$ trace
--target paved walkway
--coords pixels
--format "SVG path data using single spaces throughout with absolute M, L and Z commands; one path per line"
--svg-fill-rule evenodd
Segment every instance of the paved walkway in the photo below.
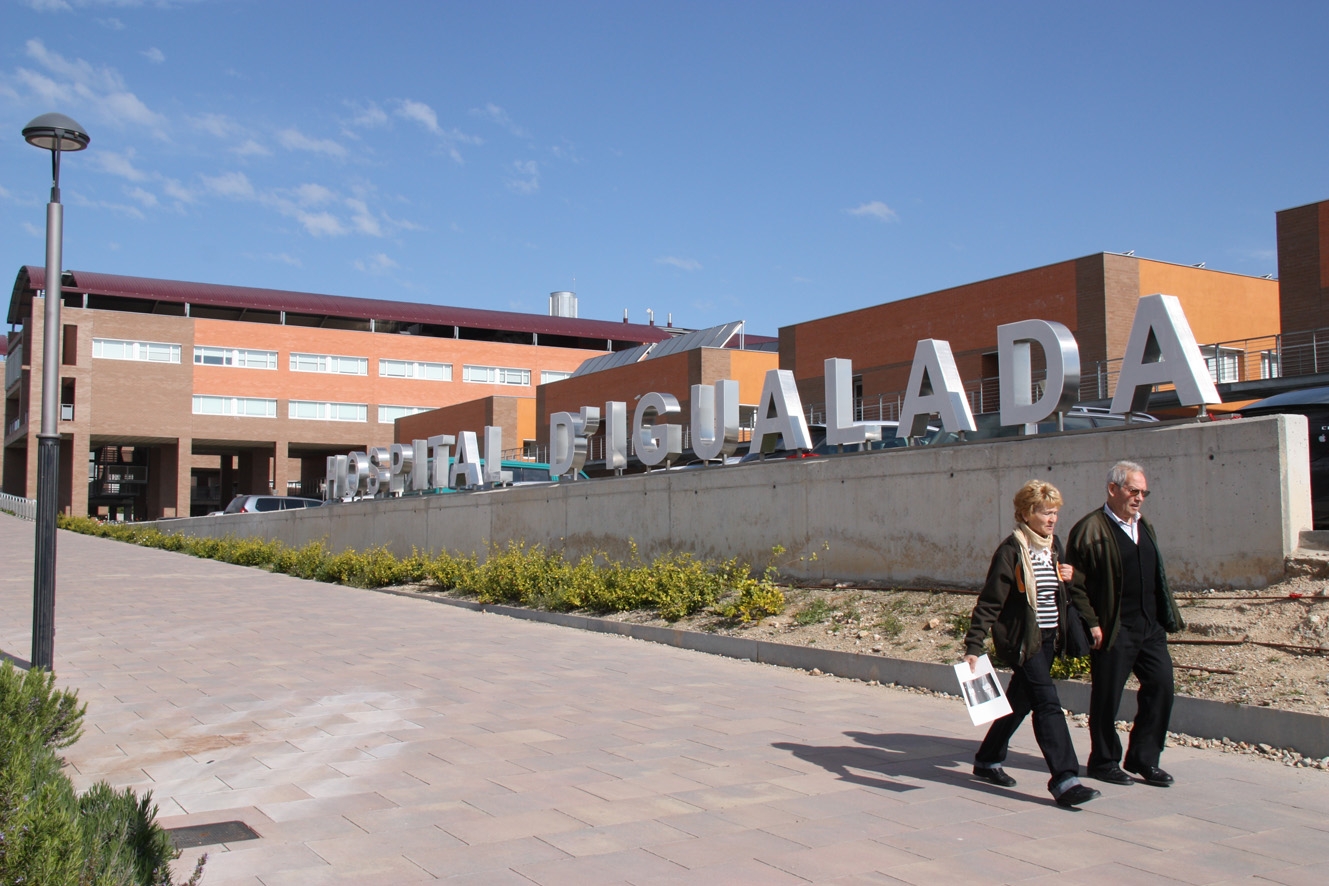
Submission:
M 86 736 L 67 754 L 80 789 L 99 779 L 152 791 L 167 827 L 239 819 L 262 838 L 210 848 L 204 884 L 416 883 L 438 879 L 477 884 L 555 884 L 1036 883 L 1315 883 L 1329 882 L 1329 777 L 1256 759 L 1176 747 L 1163 760 L 1179 781 L 1173 789 L 1101 786 L 1105 796 L 1076 813 L 1053 806 L 1045 790 L 1046 774 L 1028 726 L 1019 733 L 1008 767 L 1021 783 L 1009 791 L 970 779 L 968 765 L 980 735 L 957 702 L 397 597 L 315 583 L 61 532 L 58 541 L 56 676 L 88 703 Z M 0 581 L 0 649 L 26 659 L 30 645 L 32 525 L 0 514 L 6 575 Z M 1088 735 L 1072 730 L 1084 760 Z M 178 864 L 183 871 L 202 850 L 190 850 Z

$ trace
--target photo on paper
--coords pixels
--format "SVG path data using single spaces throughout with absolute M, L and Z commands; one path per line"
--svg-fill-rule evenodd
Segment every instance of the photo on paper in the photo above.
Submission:
M 961 661 L 954 666 L 961 693 L 972 721 L 974 725 L 982 725 L 1012 712 L 1011 708 L 990 661 L 986 654 L 979 657 L 972 673 L 967 662 Z

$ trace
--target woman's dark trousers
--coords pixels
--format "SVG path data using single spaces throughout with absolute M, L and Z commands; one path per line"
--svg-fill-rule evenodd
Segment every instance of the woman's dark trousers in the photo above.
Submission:
M 990 767 L 1002 764 L 1006 757 L 1010 740 L 1027 716 L 1032 713 L 1035 736 L 1051 775 L 1048 787 L 1055 796 L 1061 794 L 1068 785 L 1078 783 L 1079 765 L 1055 684 L 1050 675 L 1050 668 L 1055 656 L 1056 629 L 1043 629 L 1041 648 L 1022 665 L 1015 667 L 1006 695 L 1013 712 L 993 722 L 975 757 L 976 766 Z

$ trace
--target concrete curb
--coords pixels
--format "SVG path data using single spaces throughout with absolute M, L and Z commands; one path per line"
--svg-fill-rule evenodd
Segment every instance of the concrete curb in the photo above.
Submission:
M 543 611 L 377 588 L 378 592 L 577 629 L 617 635 L 715 655 L 804 670 L 816 669 L 839 677 L 896 684 L 952 694 L 958 691 L 952 666 L 920 662 L 659 627 L 633 624 L 587 616 Z M 1170 729 L 1196 737 L 1240 741 L 1294 750 L 1314 759 L 1329 756 L 1329 718 L 1305 713 L 1206 700 L 1178 695 L 1175 699 Z M 1085 682 L 1057 681 L 1062 707 L 1075 713 L 1087 713 L 1091 689 Z M 1135 712 L 1135 692 L 1128 689 L 1124 694 L 1118 718 L 1131 720 Z M 1002 674 L 1003 685 L 1010 678 Z

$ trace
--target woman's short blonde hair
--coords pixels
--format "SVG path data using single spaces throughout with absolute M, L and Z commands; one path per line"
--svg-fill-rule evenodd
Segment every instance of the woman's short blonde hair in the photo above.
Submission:
M 1064 502 L 1058 489 L 1052 484 L 1044 480 L 1030 479 L 1017 492 L 1013 501 L 1016 520 L 1022 520 L 1041 507 L 1053 508 L 1060 508 Z

